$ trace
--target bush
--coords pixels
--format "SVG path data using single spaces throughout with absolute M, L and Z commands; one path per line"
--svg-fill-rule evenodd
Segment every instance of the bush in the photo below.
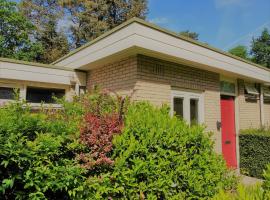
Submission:
M 75 123 L 66 116 L 64 121 L 56 112 L 54 115 L 46 113 L 31 113 L 29 108 L 25 107 L 22 103 L 17 102 L 0 108 L 0 179 L 1 183 L 0 188 L 0 199 L 43 199 L 47 198 L 52 199 L 67 199 L 79 190 L 80 184 L 86 179 L 83 175 L 85 170 L 78 165 L 75 159 L 75 153 L 80 146 L 75 136 L 78 129 Z
M 109 198 L 118 199 L 205 199 L 214 195 L 222 188 L 227 189 L 233 185 L 234 179 L 228 175 L 225 164 L 222 158 L 214 153 L 212 144 L 209 135 L 205 134 L 203 126 L 189 126 L 175 117 L 171 118 L 168 112 L 168 108 L 157 109 L 147 103 L 138 103 L 129 107 L 125 117 L 125 126 L 121 135 L 116 136 L 113 143 L 114 147 L 112 158 L 116 161 L 112 170 L 97 177 L 93 177 L 89 178 L 89 191 L 92 191 L 89 197 L 92 199 L 105 199 Z
M 76 99 L 72 102 L 61 101 L 64 109 L 56 110 L 42 110 L 37 113 L 31 113 L 29 108 L 22 103 L 16 102 L 0 108 L 0 199 L 7 199 L 156 199 L 207 199 L 213 196 L 221 189 L 230 189 L 236 181 L 228 172 L 225 164 L 221 157 L 215 154 L 213 150 L 213 145 L 209 135 L 204 132 L 204 127 L 198 126 L 189 126 L 175 117 L 170 118 L 167 107 L 160 109 L 154 107 L 147 103 L 135 103 L 131 104 L 125 103 L 125 99 L 118 97 L 112 97 L 107 93 L 93 93 Z
M 268 164 L 266 170 L 264 172 L 264 176 L 265 180 L 263 184 L 263 188 L 265 191 L 265 197 L 268 199 L 270 199 L 270 164 Z
M 247 186 L 241 184 L 239 184 L 236 191 L 227 192 L 221 191 L 212 199 L 214 200 L 268 200 L 270 199 L 266 197 L 264 191 L 261 187 L 261 185 Z
M 262 185 L 260 184 L 253 185 L 249 186 L 245 186 L 241 184 L 239 185 L 238 186 L 236 191 L 225 191 L 221 190 L 213 199 L 214 200 L 270 200 L 270 166 L 269 164 L 266 171 L 264 171 L 264 176 L 265 180 Z
M 250 176 L 259 178 L 263 178 L 263 170 L 266 169 L 266 165 L 270 162 L 270 130 L 262 129 L 250 129 L 246 130 L 242 130 L 240 136 L 239 135 L 240 157 L 240 168 L 242 173 Z
M 111 97 L 108 93 L 93 91 L 93 93 L 80 97 L 75 97 L 73 102 L 67 102 L 62 99 L 58 101 L 63 104 L 63 109 L 56 110 L 52 109 L 41 109 L 40 112 L 32 113 L 27 104 L 18 101 L 0 108 L 0 199 L 80 199 L 84 192 L 86 179 L 91 174 L 97 175 L 101 172 L 97 169 L 87 168 L 82 163 L 82 156 L 89 152 L 96 153 L 107 153 L 106 150 L 111 150 L 108 142 L 112 141 L 112 137 L 103 137 L 106 135 L 111 136 L 111 132 L 120 132 L 117 126 L 122 127 L 123 107 L 124 102 L 122 98 L 118 97 Z M 87 141 L 87 136 L 95 136 L 93 142 Z M 94 159 L 99 158 L 104 162 L 104 156 L 99 155 Z M 96 124 L 91 119 L 98 120 Z M 101 161 L 97 159 L 95 164 Z M 100 128 L 105 128 L 100 132 Z M 95 149 L 96 144 L 99 148 Z

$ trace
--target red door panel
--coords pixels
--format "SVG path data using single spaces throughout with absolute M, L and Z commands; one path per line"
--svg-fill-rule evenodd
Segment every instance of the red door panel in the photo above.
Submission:
M 228 167 L 233 168 L 237 168 L 236 149 L 236 141 L 235 120 L 235 113 L 234 98 L 232 97 L 222 97 L 221 100 L 221 110 L 222 138 L 222 148 L 223 156 L 226 161 Z

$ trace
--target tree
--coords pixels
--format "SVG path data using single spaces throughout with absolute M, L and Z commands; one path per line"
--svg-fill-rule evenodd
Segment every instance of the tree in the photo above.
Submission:
M 54 61 L 69 52 L 69 47 L 67 38 L 63 32 L 58 27 L 60 19 L 64 16 L 63 10 L 61 6 L 57 0 L 23 0 L 20 5 L 20 9 L 24 15 L 26 17 L 35 25 L 37 30 L 34 36 L 36 40 L 40 41 L 46 51 L 39 57 L 38 61 L 45 63 L 50 63 Z
M 248 52 L 247 47 L 242 45 L 239 45 L 229 50 L 229 54 L 230 52 L 231 54 L 239 57 L 244 59 L 248 59 Z
M 57 27 L 55 21 L 49 21 L 44 27 L 44 31 L 40 32 L 39 36 L 38 37 L 39 40 L 42 44 L 45 50 L 46 48 L 46 53 L 43 53 L 40 57 L 40 61 L 44 63 L 51 63 L 69 52 L 69 45 L 66 36 L 62 33 L 60 33 L 56 31 Z
M 252 42 L 251 43 L 251 55 L 253 56 L 253 60 L 254 62 L 270 68 L 270 36 L 269 32 L 267 28 L 265 28 L 262 32 L 261 34 L 262 35 L 257 38 L 253 38 Z
M 198 40 L 199 34 L 195 32 L 192 32 L 188 30 L 184 31 L 183 31 L 178 34 L 189 38 L 190 38 L 194 40 Z
M 30 39 L 35 31 L 35 27 L 17 10 L 16 3 L 5 0 L 0 0 L 0 56 L 3 57 L 14 58 L 29 61 L 35 61 L 39 55 L 42 51 L 42 47 L 40 43 L 33 41 Z
M 71 19 L 73 24 L 71 26 L 72 38 L 74 49 L 97 37 L 103 33 L 111 29 L 129 19 L 135 17 L 145 18 L 147 11 L 147 0 L 94 0 L 76 1 L 64 0 L 63 5 L 70 14 Z

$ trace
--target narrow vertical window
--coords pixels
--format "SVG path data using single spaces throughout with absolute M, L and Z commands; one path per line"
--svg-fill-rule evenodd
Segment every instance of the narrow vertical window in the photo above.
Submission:
M 198 99 L 190 99 L 190 123 L 193 124 L 198 124 L 198 120 L 199 122 L 198 117 Z
M 173 102 L 174 106 L 173 104 L 174 111 L 176 116 L 182 119 L 183 119 L 183 98 L 180 98 L 174 97 L 173 101 L 175 102 Z

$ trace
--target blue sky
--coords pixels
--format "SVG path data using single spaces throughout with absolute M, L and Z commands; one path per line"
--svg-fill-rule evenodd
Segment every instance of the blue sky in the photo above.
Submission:
M 226 50 L 240 44 L 249 46 L 253 36 L 258 36 L 264 27 L 270 28 L 270 0 L 149 0 L 149 7 L 148 20 L 158 25 L 173 31 L 178 32 L 184 30 L 194 31 L 199 33 L 199 40 L 221 49 Z
M 185 30 L 195 31 L 195 32 L 199 33 L 199 40 L 221 49 L 227 50 L 237 45 L 241 44 L 249 46 L 253 36 L 258 36 L 264 27 L 267 27 L 270 31 L 270 0 L 149 0 L 149 10 L 147 20 L 172 31 L 179 32 Z M 21 0 L 15 0 L 18 2 Z

